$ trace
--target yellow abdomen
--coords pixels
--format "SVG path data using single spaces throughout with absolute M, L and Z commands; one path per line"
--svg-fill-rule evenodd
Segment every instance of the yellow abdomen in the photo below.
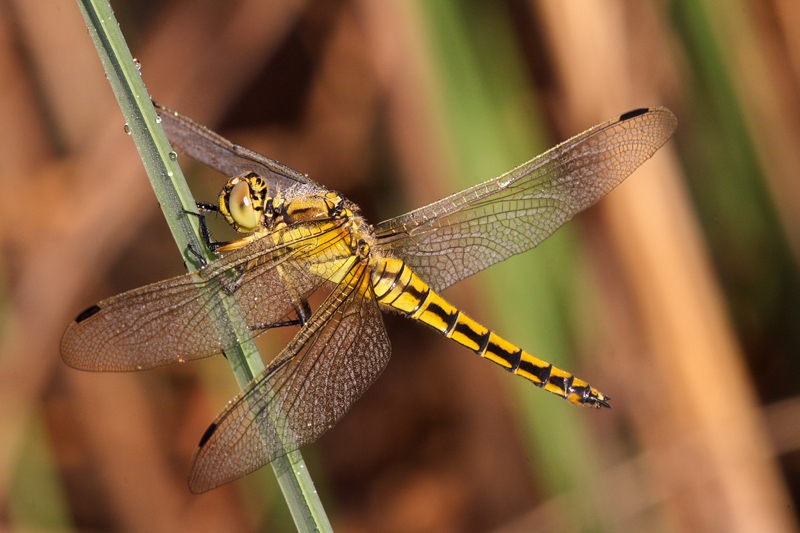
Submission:
M 527 353 L 520 348 L 498 336 L 457 309 L 433 291 L 401 260 L 382 258 L 374 260 L 372 278 L 373 289 L 379 303 L 402 313 L 408 317 L 426 324 L 453 340 L 510 371 L 531 381 L 537 386 L 577 404 L 583 404 L 599 407 L 608 405 L 606 396 L 571 374 Z

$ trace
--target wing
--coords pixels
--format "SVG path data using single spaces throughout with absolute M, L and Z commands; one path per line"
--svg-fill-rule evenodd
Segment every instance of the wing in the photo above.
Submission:
M 379 309 L 373 294 L 366 268 L 357 263 L 348 274 L 348 278 L 338 285 L 308 322 L 268 368 L 249 384 L 216 419 L 205 433 L 194 455 L 189 482 L 191 492 L 200 493 L 239 478 L 283 455 L 315 440 L 336 423 L 381 373 L 389 360 L 390 347 Z
M 635 110 L 592 128 L 505 174 L 417 210 L 377 225 L 376 234 L 381 245 L 403 260 L 437 292 L 491 265 L 536 246 L 576 214 L 594 204 L 622 181 L 666 142 L 677 126 L 676 116 L 665 107 Z
M 270 186 L 269 192 L 274 196 L 277 191 L 299 183 L 319 186 L 303 174 L 253 151 L 233 143 L 190 119 L 154 102 L 155 107 L 172 146 L 177 151 L 230 177 L 253 172 L 263 177 Z
M 325 279 L 310 273 L 309 267 L 317 253 L 325 253 L 330 246 L 329 231 L 338 231 L 338 225 L 329 222 L 304 223 L 303 237 L 293 239 L 289 237 L 299 234 L 290 227 L 261 238 L 211 263 L 199 271 L 136 289 L 105 300 L 81 313 L 67 328 L 61 340 L 61 355 L 69 366 L 94 371 L 125 371 L 152 368 L 178 362 L 209 357 L 239 344 L 240 340 L 229 330 L 217 331 L 214 318 L 224 318 L 227 311 L 222 296 L 231 295 L 235 300 L 253 336 L 274 325 L 297 317 L 296 310 L 308 296 L 325 283 Z

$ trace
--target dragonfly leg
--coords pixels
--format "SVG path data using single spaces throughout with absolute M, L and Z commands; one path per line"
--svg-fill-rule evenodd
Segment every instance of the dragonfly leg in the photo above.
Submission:
M 274 323 L 256 325 L 248 327 L 252 331 L 257 331 L 262 332 L 273 328 L 289 326 L 304 326 L 309 320 L 311 316 L 311 310 L 307 300 L 303 299 L 294 307 L 298 318 Z
M 216 254 L 219 249 L 229 245 L 235 241 L 216 241 L 212 240 L 209 229 L 207 225 L 205 213 L 212 212 L 219 212 L 219 207 L 213 204 L 204 203 L 200 202 L 196 202 L 197 207 L 200 212 L 198 213 L 191 211 L 183 210 L 184 213 L 198 217 L 200 225 L 201 235 L 205 244 L 212 253 Z
M 266 331 L 270 329 L 289 326 L 301 326 L 304 324 L 301 319 L 293 319 L 279 322 L 264 324 L 260 324 L 249 326 L 249 330 L 258 333 L 254 333 L 257 335 Z
M 219 207 L 217 206 L 218 205 L 201 202 L 196 202 L 196 205 L 198 209 L 202 212 L 219 212 Z
M 190 254 L 194 256 L 201 264 L 201 268 L 207 266 L 208 262 L 204 256 L 197 249 L 196 251 L 194 247 L 191 243 L 187 243 L 187 248 Z
M 306 299 L 302 299 L 299 306 L 296 305 L 295 308 L 301 324 L 299 325 L 305 325 L 311 317 L 311 310 L 307 300 Z

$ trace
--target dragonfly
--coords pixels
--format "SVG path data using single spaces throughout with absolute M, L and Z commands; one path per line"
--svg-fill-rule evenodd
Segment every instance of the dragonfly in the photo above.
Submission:
M 197 203 L 204 241 L 216 257 L 197 271 L 113 296 L 83 311 L 66 329 L 60 347 L 63 360 L 71 367 L 91 371 L 133 371 L 214 356 L 277 326 L 297 326 L 296 335 L 220 413 L 202 437 L 192 459 L 189 489 L 198 494 L 239 478 L 314 440 L 336 424 L 386 367 L 391 349 L 381 314 L 393 311 L 423 324 L 537 386 L 580 406 L 610 407 L 609 397 L 579 378 L 521 349 L 469 317 L 440 296 L 440 291 L 496 263 L 535 247 L 578 213 L 596 203 L 657 151 L 670 137 L 678 124 L 674 113 L 663 107 L 635 109 L 592 128 L 502 175 L 385 222 L 370 226 L 354 203 L 285 165 L 231 142 L 186 117 L 156 104 L 156 108 L 173 148 L 229 177 L 215 204 Z M 205 224 L 208 213 L 219 213 L 242 237 L 229 241 L 213 241 Z M 247 328 L 243 337 L 217 325 L 233 299 Z M 312 312 L 308 298 L 322 290 L 322 303 Z

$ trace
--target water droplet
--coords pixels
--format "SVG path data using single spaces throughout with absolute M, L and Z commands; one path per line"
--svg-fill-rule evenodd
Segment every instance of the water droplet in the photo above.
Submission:
M 133 58 L 133 62 L 138 72 L 139 71 L 141 70 L 141 65 L 140 61 L 136 58 Z
M 124 126 L 124 131 L 129 135 L 131 135 L 131 130 L 130 126 L 126 123 Z
M 162 119 L 160 115 L 157 115 L 156 118 L 156 123 L 159 123 L 159 125 L 162 121 Z
M 169 159 L 172 161 L 176 161 L 177 159 L 177 154 L 173 151 L 172 150 L 169 154 Z

